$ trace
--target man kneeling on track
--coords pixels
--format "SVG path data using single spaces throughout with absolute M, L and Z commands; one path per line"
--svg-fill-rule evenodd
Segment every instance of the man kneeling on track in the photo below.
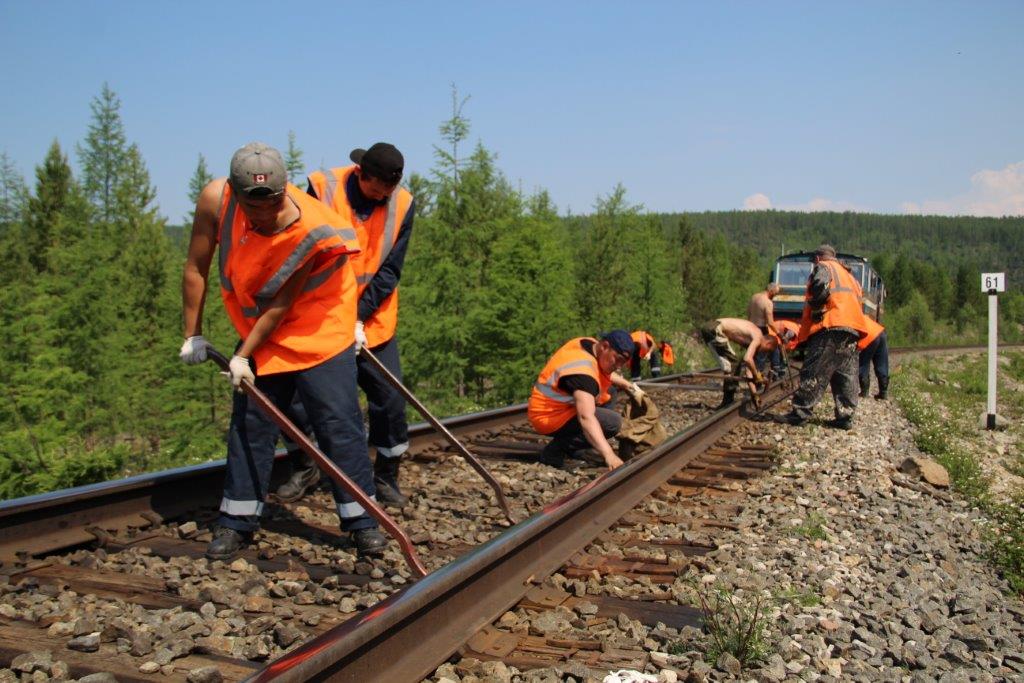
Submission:
M 226 311 L 241 339 L 229 366 L 231 383 L 239 390 L 244 379 L 253 383 L 281 409 L 286 411 L 296 395 L 301 399 L 322 451 L 372 499 L 375 493 L 356 387 L 355 333 L 357 279 L 347 256 L 360 250 L 355 230 L 333 211 L 288 182 L 286 168 L 279 151 L 261 143 L 250 143 L 237 151 L 230 163 L 230 177 L 213 180 L 203 189 L 198 200 L 182 285 L 185 341 L 179 355 L 188 364 L 206 361 L 208 344 L 202 335 L 201 321 L 210 263 L 218 244 L 221 291 Z M 246 393 L 235 393 L 228 437 L 227 469 L 218 529 L 205 554 L 211 559 L 230 560 L 250 539 L 258 524 L 268 489 L 279 428 Z M 332 480 L 342 530 L 349 532 L 360 555 L 382 554 L 387 542 L 373 518 Z
M 528 417 L 532 426 L 539 433 L 553 438 L 541 453 L 540 462 L 555 467 L 562 467 L 567 456 L 590 445 L 603 457 L 610 470 L 624 464 L 607 441 L 621 429 L 622 418 L 618 413 L 604 406 L 611 401 L 610 386 L 617 386 L 639 400 L 644 391 L 615 372 L 631 360 L 636 345 L 625 330 L 615 330 L 602 336 L 600 340 L 584 337 L 571 339 L 552 356 L 539 374 L 528 401 Z
M 706 323 L 699 331 L 700 338 L 707 345 L 718 360 L 723 371 L 741 377 L 745 368 L 749 370 L 751 379 L 749 383 L 751 394 L 756 396 L 759 390 L 765 386 L 766 381 L 756 366 L 757 353 L 770 353 L 778 347 L 778 338 L 763 334 L 757 325 L 747 320 L 736 318 L 721 318 Z M 726 380 L 723 385 L 723 398 L 718 407 L 720 409 L 732 404 L 735 398 L 738 382 Z M 730 340 L 747 348 L 741 361 L 730 345 Z

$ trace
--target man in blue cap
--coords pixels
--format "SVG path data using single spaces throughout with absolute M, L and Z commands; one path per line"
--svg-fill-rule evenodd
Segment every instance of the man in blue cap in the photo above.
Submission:
M 630 361 L 636 345 L 625 330 L 614 330 L 597 339 L 585 337 L 571 339 L 551 357 L 539 375 L 528 402 L 528 419 L 538 433 L 553 437 L 540 456 L 541 463 L 561 468 L 566 457 L 581 449 L 591 446 L 602 456 L 610 470 L 623 464 L 607 440 L 618 434 L 623 420 L 617 412 L 605 407 L 611 400 L 610 388 L 614 386 L 624 390 L 638 400 L 644 395 L 641 389 L 618 374 L 617 370 Z

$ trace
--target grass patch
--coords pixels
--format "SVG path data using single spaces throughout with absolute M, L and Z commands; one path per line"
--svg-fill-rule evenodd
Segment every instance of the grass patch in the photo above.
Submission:
M 794 534 L 810 540 L 827 540 L 827 535 L 824 526 L 827 520 L 821 513 L 812 512 L 808 516 L 804 523 L 791 529 Z
M 1017 492 L 1009 502 L 995 501 L 990 493 L 990 483 L 974 456 L 965 444 L 978 443 L 977 418 L 984 411 L 987 388 L 986 358 L 968 358 L 957 368 L 939 367 L 939 360 L 921 359 L 901 365 L 893 385 L 893 393 L 908 420 L 914 425 L 914 441 L 921 451 L 931 456 L 949 471 L 953 488 L 984 513 L 988 520 L 985 530 L 988 558 L 1018 594 L 1024 594 L 1024 491 Z M 1004 381 L 1024 382 L 1024 353 L 1009 354 L 1009 364 L 999 368 L 1004 377 L 998 380 L 1004 389 L 1000 399 L 999 412 L 1010 419 L 1012 425 L 1024 416 L 1024 399 L 1019 392 L 1006 392 Z M 1019 456 L 1005 463 L 1011 471 L 1024 472 L 1024 465 Z M 1022 435 L 1015 439 L 1017 454 L 1022 452 Z
M 775 598 L 778 602 L 792 603 L 802 607 L 810 607 L 819 606 L 822 602 L 821 597 L 817 594 L 811 591 L 799 591 L 794 586 L 783 591 L 776 593 Z
M 692 586 L 702 613 L 707 640 L 707 648 L 705 652 L 705 661 L 714 664 L 723 653 L 727 652 L 732 655 L 745 667 L 764 661 L 772 651 L 767 635 L 768 627 L 767 602 L 760 593 L 749 597 L 740 596 L 717 582 L 711 585 L 695 582 Z

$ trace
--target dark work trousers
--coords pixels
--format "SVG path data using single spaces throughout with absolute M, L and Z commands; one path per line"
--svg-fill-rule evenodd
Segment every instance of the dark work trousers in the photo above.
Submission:
M 359 354 L 356 361 L 358 386 L 364 390 L 367 398 L 367 414 L 369 425 L 369 444 L 376 448 L 378 455 L 386 457 L 399 457 L 408 450 L 408 428 L 405 412 L 406 400 L 368 360 Z M 371 350 L 375 357 L 400 381 L 402 377 L 396 336 Z M 292 454 L 292 465 L 294 470 L 305 470 L 315 466 L 311 458 L 301 451 L 296 451 L 286 439 L 286 446 Z M 309 434 L 310 428 L 303 407 L 296 398 L 288 413 L 302 430 Z
M 257 377 L 255 384 L 279 409 L 288 410 L 296 397 L 301 401 L 321 450 L 336 464 L 369 496 L 374 497 L 375 492 L 370 462 L 366 456 L 365 435 L 356 391 L 356 367 L 354 345 L 343 352 L 311 368 L 299 371 Z M 280 430 L 246 394 L 235 393 L 228 437 L 227 468 L 219 524 L 245 533 L 257 530 L 269 484 L 275 447 Z M 331 480 L 332 488 L 343 532 L 376 527 L 378 522 Z
M 578 416 L 574 416 L 567 423 L 551 434 L 552 440 L 546 445 L 541 454 L 541 461 L 549 465 L 562 466 L 565 458 L 578 450 L 589 448 L 590 444 L 583 432 Z M 602 407 L 596 407 L 595 413 L 603 433 L 606 439 L 616 436 L 621 428 L 622 422 L 622 416 L 613 410 Z
M 638 350 L 635 350 L 632 355 L 630 365 L 632 381 L 641 379 L 641 357 Z M 661 359 L 657 350 L 652 350 L 649 360 L 649 365 L 652 377 L 659 377 L 661 374 Z
M 859 381 L 861 386 L 868 386 L 870 381 L 870 370 L 872 363 L 874 366 L 874 373 L 880 389 L 887 387 L 889 378 L 889 363 L 886 331 L 883 330 L 875 340 L 859 353 Z
M 358 384 L 366 394 L 369 431 L 369 444 L 376 448 L 378 454 L 387 457 L 399 457 L 408 450 L 408 427 L 405 414 L 406 400 L 370 362 L 360 355 L 357 360 L 358 374 Z M 398 348 L 397 337 L 392 337 L 389 341 L 369 350 L 400 382 L 402 378 Z
M 831 387 L 835 403 L 835 416 L 837 420 L 848 420 L 853 417 L 858 401 L 859 386 L 857 377 L 858 357 L 856 346 L 858 334 L 842 329 L 824 329 L 811 336 L 806 342 L 804 362 L 800 374 L 800 385 L 793 397 L 792 408 L 794 413 L 804 420 L 811 418 L 814 407 L 821 399 L 827 386 Z

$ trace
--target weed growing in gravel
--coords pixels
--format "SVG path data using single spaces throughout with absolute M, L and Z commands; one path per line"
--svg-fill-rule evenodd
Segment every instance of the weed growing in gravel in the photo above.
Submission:
M 989 493 L 989 483 L 973 455 L 959 444 L 972 435 L 972 426 L 977 414 L 984 406 L 985 385 L 983 360 L 968 360 L 963 367 L 948 372 L 938 388 L 927 377 L 936 372 L 930 361 L 915 361 L 899 369 L 901 380 L 894 383 L 894 394 L 909 421 L 915 426 L 914 441 L 920 449 L 933 457 L 948 470 L 955 490 L 983 511 L 988 519 L 985 530 L 989 558 L 1017 593 L 1024 593 L 1024 492 L 1017 492 L 1008 503 L 996 502 Z M 1019 419 L 1024 412 L 1024 399 L 1018 391 L 1002 397 L 1000 411 Z M 1003 371 L 1015 381 L 1024 381 L 1024 354 L 1010 354 L 1010 364 Z M 930 382 L 928 389 L 941 404 L 949 409 L 950 417 L 944 417 L 921 398 L 922 382 Z M 1019 438 L 1017 445 L 1019 453 L 1021 446 Z
M 713 585 L 694 582 L 692 586 L 702 612 L 705 630 L 708 638 L 708 646 L 704 656 L 707 662 L 714 664 L 724 651 L 730 653 L 745 667 L 764 660 L 772 653 L 767 637 L 768 623 L 767 604 L 760 592 L 750 597 L 742 597 L 716 581 Z
M 827 535 L 823 526 L 827 520 L 821 513 L 811 512 L 808 516 L 804 523 L 793 528 L 793 533 L 810 540 L 827 540 Z
M 798 590 L 794 587 L 790 587 L 783 591 L 776 593 L 774 596 L 777 602 L 793 603 L 801 607 L 813 607 L 821 604 L 821 597 L 817 594 L 811 591 L 802 591 Z

